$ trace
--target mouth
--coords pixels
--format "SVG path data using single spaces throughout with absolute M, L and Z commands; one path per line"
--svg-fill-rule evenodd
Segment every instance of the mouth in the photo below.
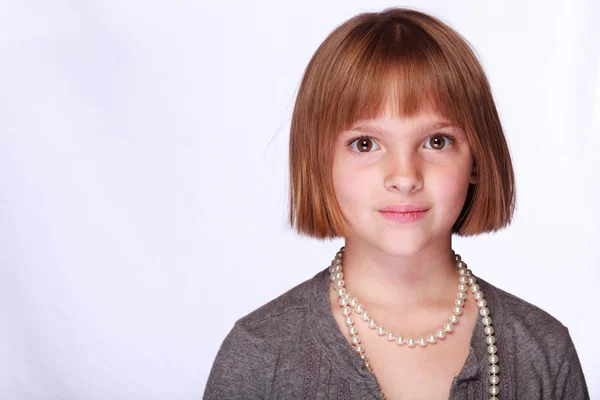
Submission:
M 389 220 L 399 222 L 413 222 L 419 220 L 424 217 L 424 216 L 427 211 L 418 211 L 414 212 L 381 212 L 384 217 Z
M 427 206 L 415 204 L 395 204 L 383 208 L 379 210 L 383 217 L 389 220 L 397 222 L 412 222 L 417 221 L 423 218 L 428 210 Z
M 415 212 L 419 212 L 426 211 L 429 209 L 427 206 L 420 204 L 393 204 L 382 208 L 378 210 L 381 212 L 395 212 L 400 213 Z

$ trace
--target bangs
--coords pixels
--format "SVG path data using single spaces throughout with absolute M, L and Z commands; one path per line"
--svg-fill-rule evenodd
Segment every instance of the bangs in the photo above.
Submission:
M 370 120 L 386 114 L 396 117 L 412 117 L 423 111 L 433 112 L 462 127 L 466 122 L 461 110 L 453 105 L 464 104 L 466 97 L 459 73 L 461 67 L 453 62 L 451 55 L 445 54 L 436 41 L 417 25 L 381 24 L 358 29 L 348 35 L 346 45 L 348 51 L 344 52 L 335 69 L 342 69 L 332 73 L 330 83 L 332 101 L 325 103 L 336 106 L 326 108 L 324 119 L 332 122 L 329 133 L 338 133 L 349 128 L 359 120 Z

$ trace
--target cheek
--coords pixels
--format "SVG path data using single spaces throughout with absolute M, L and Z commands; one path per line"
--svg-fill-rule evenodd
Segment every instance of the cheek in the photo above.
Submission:
M 357 184 L 352 175 L 346 171 L 334 170 L 333 177 L 333 181 L 335 193 L 337 200 L 339 204 L 342 209 L 346 207 L 350 204 L 356 201 L 356 193 L 358 192 L 357 188 L 361 185 L 357 185 Z
M 462 209 L 467 194 L 469 183 L 469 175 L 464 173 L 460 170 L 455 173 L 445 174 L 437 176 L 434 182 L 430 182 L 435 188 L 439 202 L 446 204 L 446 208 L 453 211 L 458 215 Z
M 368 182 L 374 182 L 374 180 L 370 179 L 355 168 L 354 169 L 341 165 L 334 165 L 332 176 L 335 194 L 338 204 L 342 212 L 347 219 L 351 219 L 356 217 L 363 204 L 368 201 L 370 190 L 368 186 Z

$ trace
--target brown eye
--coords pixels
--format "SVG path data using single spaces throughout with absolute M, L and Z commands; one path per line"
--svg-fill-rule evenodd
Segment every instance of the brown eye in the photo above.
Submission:
M 452 141 L 451 139 L 443 135 L 434 135 L 428 139 L 426 143 L 426 147 L 435 150 L 442 150 L 453 142 Z
M 359 138 L 350 143 L 350 146 L 357 152 L 363 153 L 367 153 L 373 151 L 373 149 L 377 150 L 379 148 L 377 144 L 372 138 L 365 137 L 363 138 Z
M 366 152 L 370 151 L 373 146 L 372 145 L 372 141 L 369 139 L 360 139 L 358 142 L 358 147 L 360 151 Z

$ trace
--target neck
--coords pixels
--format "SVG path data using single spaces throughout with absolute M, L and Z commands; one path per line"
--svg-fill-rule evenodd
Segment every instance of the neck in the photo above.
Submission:
M 445 304 L 455 295 L 458 276 L 455 264 L 451 251 L 451 237 L 440 243 L 433 244 L 417 253 L 391 256 L 369 246 L 363 241 L 359 241 L 346 238 L 343 266 L 345 283 L 348 290 L 363 302 L 375 306 L 395 307 L 402 308 L 416 306 L 429 306 L 441 303 Z

